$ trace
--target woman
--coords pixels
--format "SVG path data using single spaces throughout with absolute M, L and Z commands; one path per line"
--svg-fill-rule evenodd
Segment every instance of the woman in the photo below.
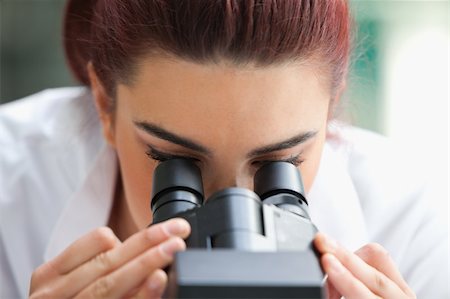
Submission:
M 0 112 L 2 165 L 1 226 L 2 297 L 25 297 L 28 286 L 30 297 L 161 297 L 167 280 L 163 268 L 170 264 L 174 253 L 185 249 L 184 239 L 190 232 L 189 224 L 178 218 L 147 228 L 152 219 L 149 202 L 153 172 L 158 163 L 176 157 L 194 159 L 202 172 L 206 198 L 215 191 L 232 186 L 251 188 L 254 172 L 267 161 L 288 161 L 300 169 L 308 195 L 312 219 L 324 234 L 317 234 L 315 245 L 321 254 L 321 263 L 328 277 L 329 298 L 416 298 L 444 298 L 448 296 L 446 268 L 441 266 L 446 257 L 446 236 L 435 223 L 424 205 L 423 188 L 408 160 L 403 164 L 380 136 L 332 122 L 334 109 L 344 88 L 349 54 L 349 23 L 347 2 L 343 0 L 323 1 L 165 1 L 91 1 L 73 0 L 68 2 L 65 19 L 65 46 L 68 62 L 77 79 L 87 87 L 51 90 L 3 107 Z

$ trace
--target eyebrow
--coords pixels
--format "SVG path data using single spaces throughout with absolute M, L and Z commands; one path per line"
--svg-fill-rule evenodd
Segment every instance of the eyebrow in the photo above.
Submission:
M 203 154 L 211 155 L 211 151 L 205 147 L 190 139 L 185 137 L 182 137 L 174 133 L 170 132 L 155 124 L 147 122 L 138 121 L 134 121 L 134 124 L 139 128 L 143 130 L 149 134 L 161 139 L 165 140 L 170 142 L 184 147 Z
M 197 152 L 211 156 L 212 155 L 212 151 L 206 147 L 188 138 L 180 136 L 174 133 L 170 132 L 155 124 L 143 121 L 134 121 L 134 124 L 139 128 L 151 135 Z M 307 131 L 299 134 L 286 140 L 261 147 L 251 151 L 246 158 L 250 158 L 282 150 L 291 148 L 303 143 L 312 138 L 317 134 L 317 131 Z
M 269 145 L 258 148 L 250 152 L 247 156 L 247 158 L 250 158 L 263 155 L 282 150 L 291 148 L 303 143 L 312 138 L 317 134 L 317 131 L 309 131 L 307 132 L 301 133 L 284 141 L 279 142 Z

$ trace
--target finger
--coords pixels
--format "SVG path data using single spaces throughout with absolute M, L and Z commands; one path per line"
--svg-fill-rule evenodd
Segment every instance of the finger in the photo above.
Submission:
M 379 271 L 383 273 L 389 278 L 395 282 L 409 297 L 414 298 L 415 294 L 414 293 L 403 278 L 401 274 L 388 252 L 380 245 L 375 243 L 371 243 L 364 246 L 355 252 L 361 259 Z
M 178 237 L 172 237 L 159 245 L 150 249 L 141 255 L 110 274 L 102 277 L 90 285 L 76 296 L 76 298 L 120 298 L 124 296 L 132 290 L 140 285 L 148 275 L 157 269 L 165 268 L 173 259 L 175 252 L 182 250 L 184 250 L 186 245 L 182 239 Z
M 167 274 L 161 269 L 157 269 L 147 277 L 145 279 L 139 286 L 133 289 L 126 294 L 123 298 L 131 298 L 135 299 L 142 298 L 148 299 L 149 298 L 160 298 L 164 291 L 167 280 Z
M 30 293 L 34 292 L 44 281 L 46 285 L 46 292 L 54 294 L 59 294 L 60 289 L 59 284 L 61 275 L 63 275 L 74 268 L 95 256 L 99 253 L 114 247 L 120 242 L 109 227 L 102 227 L 94 230 L 77 240 L 55 258 L 37 268 L 32 274 L 30 286 Z
M 185 220 L 180 218 L 174 219 L 152 226 L 137 233 L 129 238 L 123 243 L 112 250 L 99 253 L 92 259 L 70 273 L 59 282 L 59 287 L 61 291 L 65 296 L 69 297 L 73 296 L 92 282 L 100 277 L 105 275 L 113 271 L 144 252 L 150 248 L 155 246 L 168 239 L 172 236 L 178 236 L 185 238 L 190 232 L 189 223 Z
M 145 282 L 138 293 L 135 298 L 144 299 L 155 298 L 162 298 L 162 296 L 166 287 L 168 279 L 167 275 L 162 269 L 156 269 L 152 274 Z
M 317 233 L 314 239 L 314 244 L 316 249 L 322 254 L 324 254 L 328 252 L 331 253 L 333 252 L 335 247 L 337 246 L 336 242 L 329 237 L 323 233 L 319 232 L 320 233 Z
M 70 297 L 99 277 L 104 275 L 112 271 L 143 252 L 148 249 L 166 240 L 173 235 L 178 235 L 184 238 L 189 234 L 190 230 L 189 224 L 183 219 L 173 219 L 150 227 L 134 235 L 114 250 L 98 254 L 96 257 L 71 273 L 60 283 L 61 289 L 65 295 Z M 67 282 L 72 282 L 69 289 Z
M 328 278 L 327 276 L 326 285 L 326 291 L 327 299 L 340 299 L 342 296 L 337 290 Z
M 337 292 L 347 299 L 374 298 L 380 298 L 374 294 L 359 280 L 352 275 L 339 261 L 336 257 L 329 253 L 325 253 L 321 258 L 321 261 L 325 271 L 328 275 L 328 279 L 335 288 Z
M 121 243 L 109 227 L 101 227 L 94 230 L 77 240 L 73 243 L 59 255 L 49 262 L 50 267 L 51 267 L 61 275 L 70 272 L 75 268 L 89 260 L 101 252 L 106 251 Z
M 144 251 L 163 242 L 171 237 L 175 236 L 185 239 L 190 233 L 190 225 L 185 219 L 179 218 L 174 218 L 152 226 L 132 236 L 113 252 L 111 252 L 111 259 L 116 260 L 120 265 L 144 252 Z
M 401 288 L 393 281 L 381 272 L 364 262 L 360 257 L 337 244 L 335 241 L 323 234 L 319 234 L 317 237 L 317 246 L 319 251 L 333 254 L 353 275 L 354 277 L 358 279 L 374 293 L 385 298 L 401 298 L 405 296 L 405 294 Z

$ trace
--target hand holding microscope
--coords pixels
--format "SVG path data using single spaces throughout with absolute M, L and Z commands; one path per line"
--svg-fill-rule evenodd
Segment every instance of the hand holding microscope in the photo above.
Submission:
M 153 224 L 177 217 L 185 218 L 191 224 L 191 234 L 186 240 L 187 250 L 176 254 L 175 259 L 168 272 L 169 278 L 166 296 L 170 298 L 324 298 L 324 276 L 312 243 L 317 229 L 310 220 L 301 177 L 297 168 L 288 162 L 270 162 L 260 168 L 254 176 L 254 191 L 243 188 L 229 188 L 216 192 L 204 203 L 202 179 L 200 169 L 191 161 L 184 159 L 172 159 L 162 163 L 156 168 L 153 181 L 151 208 L 153 213 Z

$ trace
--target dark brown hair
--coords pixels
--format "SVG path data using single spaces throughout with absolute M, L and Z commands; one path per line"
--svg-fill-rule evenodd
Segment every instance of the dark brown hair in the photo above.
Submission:
M 83 84 L 88 85 L 87 64 L 91 61 L 97 74 L 110 96 L 114 96 L 117 82 L 128 83 L 133 73 L 133 67 L 139 57 L 153 53 L 162 53 L 198 63 L 210 63 L 225 59 L 238 65 L 253 63 L 258 66 L 263 66 L 314 57 L 327 67 L 330 75 L 332 92 L 336 91 L 345 79 L 349 54 L 349 28 L 348 5 L 346 0 L 69 0 L 67 4 L 64 23 L 64 43 L 67 60 L 76 78 Z

